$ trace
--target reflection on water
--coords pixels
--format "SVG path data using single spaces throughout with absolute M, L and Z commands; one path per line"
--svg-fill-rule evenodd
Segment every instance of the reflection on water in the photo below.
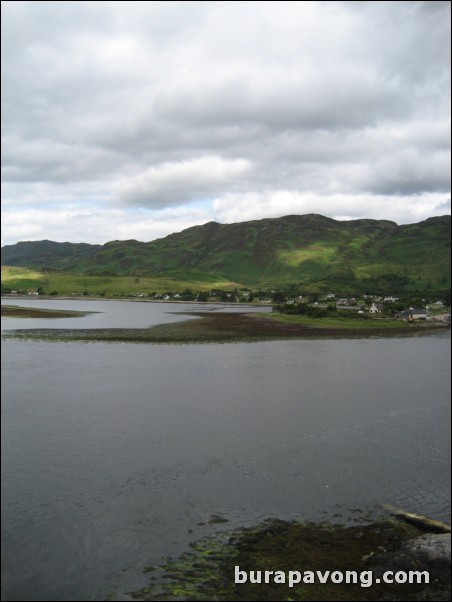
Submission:
M 250 306 L 238 304 L 217 304 L 166 302 L 90 300 L 73 299 L 75 300 L 31 299 L 2 297 L 2 304 L 60 310 L 69 310 L 93 312 L 82 317 L 58 318 L 2 318 L 2 330 L 9 330 L 35 328 L 79 328 L 86 329 L 109 328 L 145 328 L 158 324 L 175 322 L 194 318 L 183 313 L 206 311 L 229 311 L 237 312 L 250 311 Z M 256 312 L 267 312 L 272 310 L 269 306 L 252 306 L 251 311 Z
M 142 345 L 86 343 L 53 343 L 7 340 L 2 344 L 2 417 L 4 600 L 104 599 L 108 591 L 138 589 L 143 568 L 184 550 L 189 542 L 212 530 L 252 523 L 266 517 L 323 519 L 334 514 L 347 514 L 350 508 L 368 508 L 380 503 L 389 503 L 445 520 L 450 519 L 450 336 L 444 334 L 405 339 L 294 341 L 257 343 L 190 345 Z M 205 525 L 213 513 L 230 520 L 226 525 Z

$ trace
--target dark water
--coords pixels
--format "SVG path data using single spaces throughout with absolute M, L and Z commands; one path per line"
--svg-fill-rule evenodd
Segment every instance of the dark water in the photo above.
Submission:
M 4 341 L 2 345 L 3 600 L 102 600 L 111 592 L 123 593 L 144 586 L 143 568 L 186 549 L 189 542 L 220 526 L 201 525 L 214 513 L 230 520 L 226 527 L 250 524 L 268 516 L 287 518 L 323 518 L 355 508 L 366 509 L 380 503 L 390 503 L 443 520 L 450 520 L 450 335 L 444 334 L 413 338 L 192 345 L 146 345 Z

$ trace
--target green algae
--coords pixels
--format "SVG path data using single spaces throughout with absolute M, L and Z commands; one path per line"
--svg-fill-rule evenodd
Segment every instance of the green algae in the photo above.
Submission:
M 435 582 L 434 591 L 428 585 L 384 585 L 375 583 L 370 587 L 361 587 L 359 583 L 339 584 L 302 583 L 289 587 L 289 583 L 234 583 L 234 567 L 239 566 L 241 571 L 276 571 L 282 571 L 286 574 L 290 571 L 356 571 L 358 575 L 373 568 L 371 562 L 375 552 L 395 550 L 402 542 L 423 533 L 417 528 L 397 520 L 382 520 L 369 524 L 348 526 L 320 523 L 289 522 L 271 519 L 254 527 L 208 536 L 191 544 L 191 550 L 176 559 L 168 559 L 161 565 L 149 568 L 154 574 L 149 584 L 141 590 L 129 593 L 136 600 L 229 600 L 233 601 L 284 600 L 436 600 L 443 587 L 447 590 L 451 583 Z

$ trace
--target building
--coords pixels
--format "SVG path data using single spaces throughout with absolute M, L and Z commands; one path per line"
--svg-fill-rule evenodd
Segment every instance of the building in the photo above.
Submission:
M 376 313 L 380 313 L 383 311 L 384 307 L 382 304 L 373 302 L 369 309 L 369 313 L 373 313 L 372 314 Z
M 414 308 L 410 307 L 409 309 L 402 312 L 398 312 L 396 315 L 397 318 L 406 320 L 411 321 L 426 320 L 431 318 L 431 316 L 425 308 Z

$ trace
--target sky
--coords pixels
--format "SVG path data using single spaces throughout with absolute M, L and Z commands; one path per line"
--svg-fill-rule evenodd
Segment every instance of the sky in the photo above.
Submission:
M 317 213 L 341 220 L 365 218 L 386 219 L 402 224 L 450 213 L 450 2 L 386 1 L 283 2 L 270 2 L 6 1 L 2 3 L 2 246 L 26 239 L 97 243 L 129 239 L 148 241 L 210 221 L 229 223 L 295 214 Z

